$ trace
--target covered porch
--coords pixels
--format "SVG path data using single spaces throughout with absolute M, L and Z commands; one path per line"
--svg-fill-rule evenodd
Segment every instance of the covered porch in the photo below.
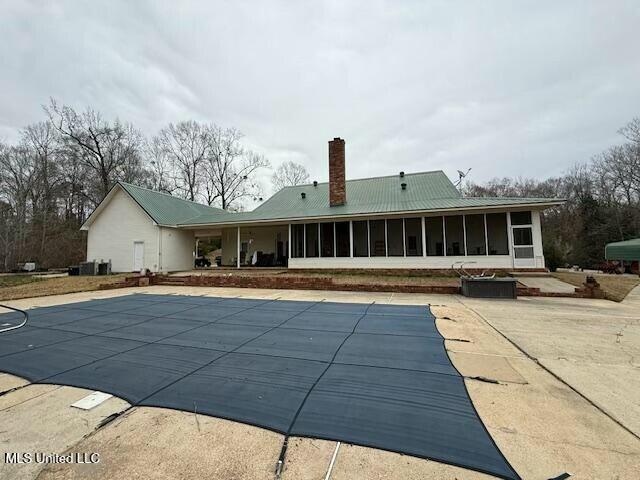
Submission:
M 242 225 L 203 230 L 195 230 L 194 235 L 197 243 L 204 239 L 219 238 L 221 246 L 220 266 L 225 267 L 248 268 L 284 268 L 288 267 L 289 247 L 289 224 L 255 225 Z
M 453 264 L 465 263 L 469 268 L 488 269 L 541 269 L 545 267 L 543 254 L 539 211 L 524 209 L 502 210 L 488 209 L 424 214 L 363 216 L 342 219 L 336 218 L 282 221 L 278 223 L 254 223 L 223 225 L 216 229 L 195 231 L 196 240 L 213 236 L 219 238 L 221 246 L 220 266 L 242 268 L 337 269 L 450 269 Z

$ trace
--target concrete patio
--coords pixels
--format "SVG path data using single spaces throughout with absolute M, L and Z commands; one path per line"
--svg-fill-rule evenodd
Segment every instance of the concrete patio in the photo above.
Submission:
M 457 296 L 435 295 L 171 287 L 165 286 L 75 294 L 10 302 L 19 309 L 141 292 L 312 300 L 406 304 L 430 304 L 454 365 L 465 377 L 471 399 L 499 448 L 523 478 L 549 478 L 568 471 L 575 478 L 635 478 L 640 459 L 640 442 L 638 438 L 639 366 L 635 358 L 640 358 L 638 308 L 640 293 L 638 288 L 621 304 L 602 300 L 529 298 L 513 301 L 473 300 Z M 19 465 L 0 464 L 0 478 L 147 478 L 273 478 L 283 436 L 246 425 L 189 413 L 146 407 L 127 408 L 127 403 L 114 397 L 89 412 L 71 408 L 70 404 L 91 392 L 70 387 L 33 385 L 9 375 L 0 375 L 0 391 L 14 390 L 0 396 L 1 451 L 98 452 L 101 460 L 99 464 Z M 411 479 L 462 478 L 490 478 L 485 475 L 455 467 L 383 451 L 343 444 L 339 448 L 331 479 L 406 478 Z M 284 479 L 309 479 L 324 478 L 336 448 L 336 442 L 294 438 L 291 442 L 282 475 Z M 99 422 L 117 412 L 125 413 L 102 427 Z

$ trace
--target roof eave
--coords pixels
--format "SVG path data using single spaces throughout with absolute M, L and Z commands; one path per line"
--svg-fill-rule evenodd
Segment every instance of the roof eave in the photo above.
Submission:
M 321 220 L 334 218 L 338 217 L 347 219 L 351 218 L 374 217 L 394 215 L 432 213 L 442 213 L 455 211 L 484 210 L 488 209 L 493 210 L 508 208 L 530 208 L 537 207 L 541 209 L 559 205 L 565 203 L 564 198 L 547 202 L 516 203 L 510 204 L 454 207 L 435 209 L 425 209 L 379 212 L 357 213 L 358 214 L 351 213 L 328 215 L 292 217 L 280 217 L 264 219 L 226 221 L 218 222 L 177 224 L 177 228 L 190 228 L 213 227 L 249 224 L 266 223 L 295 222 L 309 220 Z

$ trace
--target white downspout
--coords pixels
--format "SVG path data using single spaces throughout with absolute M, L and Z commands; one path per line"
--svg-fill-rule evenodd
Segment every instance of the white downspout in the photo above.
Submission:
M 158 225 L 157 246 L 157 273 L 162 273 L 162 227 Z
M 292 226 L 290 222 L 288 225 L 288 249 L 287 266 L 288 268 L 291 257 L 292 251 Z

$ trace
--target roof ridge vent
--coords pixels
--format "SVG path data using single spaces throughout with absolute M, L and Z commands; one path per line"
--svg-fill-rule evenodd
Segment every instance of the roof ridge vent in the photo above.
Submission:
M 313 186 L 316 187 L 318 186 L 318 183 L 315 179 L 313 182 Z
M 405 174 L 405 172 L 404 171 L 400 171 L 399 174 L 400 178 L 404 178 Z
M 406 190 L 407 184 L 403 182 L 402 184 L 401 182 L 401 188 L 402 190 Z
M 301 192 L 301 198 L 304 199 L 306 198 L 306 194 L 305 192 Z

